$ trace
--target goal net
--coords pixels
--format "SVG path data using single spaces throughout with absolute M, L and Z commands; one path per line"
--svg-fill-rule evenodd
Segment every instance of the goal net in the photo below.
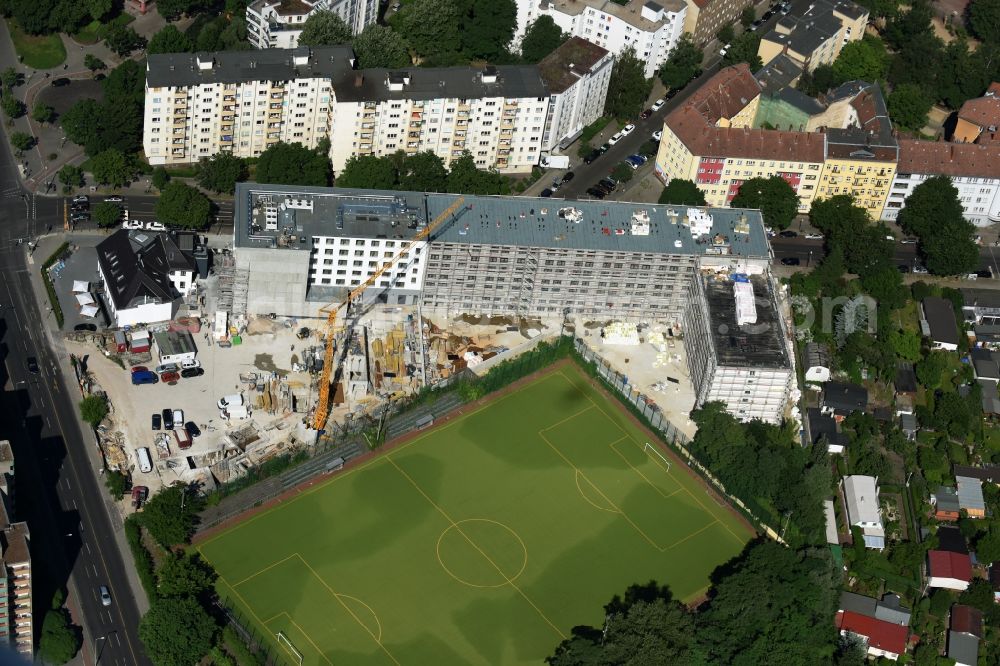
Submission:
M 655 446 L 648 442 L 645 442 L 644 451 L 648 454 L 657 458 L 659 462 L 661 462 L 667 472 L 671 471 L 671 464 L 663 454 L 662 452 L 658 450 Z
M 301 652 L 295 648 L 293 644 L 283 632 L 280 631 L 276 634 L 279 645 L 285 649 L 293 658 L 294 663 L 300 666 L 303 664 L 303 656 Z

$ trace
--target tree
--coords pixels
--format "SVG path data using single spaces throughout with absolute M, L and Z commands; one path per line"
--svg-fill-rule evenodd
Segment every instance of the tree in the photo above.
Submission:
M 103 60 L 93 54 L 87 53 L 84 58 L 84 63 L 85 67 L 93 72 L 94 72 L 108 68 L 107 67 Z
M 99 21 L 113 9 L 113 0 L 86 0 L 85 4 L 91 18 L 95 21 Z
M 730 204 L 734 208 L 751 208 L 760 209 L 765 223 L 769 227 L 773 229 L 787 229 L 798 212 L 798 197 L 793 188 L 781 176 L 773 176 L 768 178 L 753 178 L 744 182 Z
M 658 200 L 658 204 L 670 204 L 681 205 L 702 206 L 706 205 L 704 194 L 694 182 L 685 179 L 673 178 L 663 190 Z
M 248 170 L 245 160 L 228 153 L 223 152 L 210 157 L 200 159 L 196 180 L 203 188 L 219 193 L 225 192 L 229 193 L 234 191 L 236 183 L 246 180 L 248 176 Z
M 749 28 L 756 20 L 756 14 L 754 8 L 751 6 L 747 6 L 742 11 L 740 15 L 740 23 L 745 28 Z
M 891 310 L 901 308 L 908 299 L 909 294 L 902 282 L 902 277 L 898 269 L 887 262 L 883 262 L 869 271 L 864 272 L 861 276 L 861 284 L 866 293 L 877 300 L 880 305 Z
M 521 51 L 523 59 L 529 63 L 537 63 L 557 48 L 565 41 L 565 37 L 550 15 L 542 14 L 529 25 L 521 42 Z
M 716 33 L 716 39 L 723 44 L 731 44 L 736 36 L 733 24 L 727 23 Z
M 172 181 L 164 187 L 155 206 L 155 211 L 157 219 L 167 226 L 189 229 L 203 229 L 208 225 L 211 219 L 211 201 L 201 192 L 197 189 L 179 181 Z
M 412 63 L 406 41 L 400 34 L 389 27 L 373 23 L 367 26 L 354 41 L 353 46 L 358 62 L 359 69 L 374 68 L 383 68 L 390 69 L 407 67 Z
M 79 403 L 80 417 L 94 428 L 98 426 L 108 414 L 108 405 L 105 396 L 96 394 L 92 394 L 82 399 Z
M 100 103 L 90 98 L 86 98 L 77 102 L 61 115 L 60 125 L 69 140 L 83 147 L 90 154 L 96 154 L 105 148 L 100 136 L 101 128 L 101 115 L 102 111 Z
M 32 111 L 32 119 L 40 123 L 51 123 L 55 118 L 55 111 L 52 107 L 38 101 Z
M 485 171 L 478 169 L 472 156 L 468 151 L 464 151 L 461 156 L 451 162 L 447 183 L 447 191 L 452 193 L 485 195 L 498 194 L 506 194 L 510 193 L 509 181 L 503 176 L 494 171 Z
M 115 470 L 108 470 L 105 475 L 105 484 L 111 495 L 116 501 L 120 501 L 124 496 L 128 489 L 128 478 L 122 472 Z
M 332 168 L 326 151 L 308 149 L 300 143 L 289 143 L 279 142 L 271 146 L 260 155 L 257 164 L 255 178 L 260 183 L 326 186 L 332 182 Z
M 415 0 L 404 5 L 400 11 L 393 17 L 394 27 L 404 35 L 417 54 L 425 59 L 441 58 L 444 54 L 454 54 L 459 51 L 461 44 L 461 37 L 460 33 L 461 21 L 460 11 L 455 0 Z
M 207 613 L 199 602 L 190 597 L 166 597 L 155 600 L 139 625 L 139 636 L 151 660 L 159 666 L 188 666 L 200 662 L 211 648 L 218 628 L 214 618 Z
M 680 89 L 689 83 L 701 70 L 701 64 L 704 57 L 702 50 L 695 45 L 689 34 L 685 33 L 676 43 L 660 71 L 659 76 L 664 85 L 669 89 Z
M 1000 42 L 1000 0 L 973 0 L 968 7 L 969 19 L 969 25 L 973 32 L 980 40 L 994 44 Z
M 349 44 L 353 36 L 350 28 L 342 18 L 334 12 L 329 10 L 320 10 L 310 15 L 304 23 L 298 43 L 305 46 L 327 46 Z
M 106 29 L 105 37 L 105 41 L 108 47 L 118 55 L 123 57 L 129 55 L 132 51 L 143 48 L 146 44 L 145 38 L 137 34 L 133 28 L 117 24 L 113 24 Z
M 885 79 L 889 63 L 889 56 L 882 41 L 876 37 L 866 35 L 861 40 L 846 43 L 832 67 L 839 82 L 858 80 L 873 82 Z
M 336 177 L 335 182 L 338 187 L 355 188 L 394 189 L 398 184 L 396 168 L 392 161 L 387 157 L 365 156 L 352 156 L 347 161 L 344 168 Z
M 612 169 L 611 176 L 612 179 L 619 183 L 627 183 L 634 177 L 634 169 L 628 164 L 624 162 L 620 162 Z
M 2 100 L 0 100 L 0 105 L 2 105 L 3 111 L 8 118 L 15 119 L 21 117 L 25 112 L 25 104 L 16 98 L 10 88 L 4 88 L 3 93 Z
M 83 171 L 80 167 L 69 164 L 65 164 L 60 170 L 57 175 L 58 180 L 67 188 L 81 187 L 84 183 L 84 176 Z
M 13 67 L 8 67 L 0 71 L 0 83 L 4 89 L 11 89 L 19 85 L 23 82 L 23 75 Z
M 199 512 L 203 505 L 203 501 L 183 484 L 176 484 L 160 491 L 147 502 L 141 514 L 141 523 L 158 543 L 166 548 L 186 543 L 194 532 Z
M 763 64 L 758 54 L 758 50 L 760 42 L 760 37 L 756 32 L 746 31 L 731 41 L 731 45 L 726 54 L 722 59 L 722 66 L 729 66 L 741 63 L 748 63 L 751 71 L 756 71 L 761 68 Z
M 645 62 L 639 59 L 634 48 L 630 46 L 618 53 L 614 62 L 609 82 L 605 105 L 605 114 L 623 120 L 636 117 L 642 110 L 652 88 L 652 81 L 645 78 Z
M 94 178 L 99 183 L 109 185 L 113 187 L 123 187 L 132 181 L 136 171 L 135 166 L 131 159 L 119 150 L 112 148 L 95 155 L 91 160 L 91 167 Z
M 894 124 L 904 130 L 919 131 L 927 123 L 927 115 L 933 103 L 922 87 L 916 84 L 908 83 L 897 86 L 889 95 L 887 102 L 889 114 Z
M 931 273 L 941 275 L 949 275 L 965 273 L 975 268 L 979 257 L 978 249 L 972 238 L 973 227 L 964 217 L 964 210 L 958 196 L 958 191 L 947 176 L 937 176 L 928 179 L 916 187 L 906 200 L 898 216 L 898 223 L 903 230 L 917 236 L 920 241 L 919 249 L 924 258 L 925 265 Z
M 158 583 L 157 587 L 159 594 L 165 597 L 188 597 L 199 598 L 212 591 L 217 575 L 210 565 L 206 562 L 196 553 L 178 553 L 167 558 L 156 573 Z
M 441 158 L 430 151 L 424 151 L 405 157 L 398 174 L 399 188 L 408 191 L 433 192 L 442 192 L 447 191 L 447 181 L 448 173 Z
M 105 201 L 102 201 L 95 204 L 91 210 L 92 217 L 97 225 L 102 228 L 109 228 L 116 225 L 122 217 L 122 208 L 117 204 Z
M 10 134 L 10 141 L 13 147 L 20 151 L 24 151 L 29 149 L 34 145 L 35 141 L 34 137 L 31 135 L 23 132 L 15 131 Z
M 184 14 L 191 15 L 195 14 L 208 4 L 202 0 L 157 0 L 156 7 L 161 16 L 168 21 L 174 20 Z
M 168 182 L 170 182 L 170 175 L 164 167 L 158 166 L 153 169 L 151 180 L 152 184 L 157 190 L 162 191 Z
M 935 350 L 930 352 L 920 361 L 915 366 L 915 371 L 917 378 L 922 385 L 930 389 L 938 388 L 941 384 L 942 376 L 949 364 L 949 355 L 943 351 Z
M 506 48 L 513 38 L 517 23 L 517 6 L 514 0 L 465 0 L 469 5 L 469 10 L 465 13 L 461 33 L 462 51 L 468 59 L 494 61 L 507 53 Z
M 818 96 L 839 85 L 844 82 L 836 72 L 833 65 L 827 64 L 822 64 L 815 68 L 812 73 L 804 72 L 797 85 L 797 88 L 804 93 L 813 97 Z
M 168 24 L 153 36 L 148 45 L 147 53 L 151 55 L 153 54 L 174 53 L 191 52 L 195 50 L 195 45 L 189 37 L 172 24 Z
M 49 609 L 44 616 L 39 644 L 39 653 L 45 663 L 62 665 L 70 661 L 77 653 L 82 645 L 82 632 L 71 624 L 66 609 Z

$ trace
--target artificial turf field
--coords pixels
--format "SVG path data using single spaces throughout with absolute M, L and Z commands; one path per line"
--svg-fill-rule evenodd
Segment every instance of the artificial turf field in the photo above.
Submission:
M 712 570 L 738 553 L 752 533 L 708 494 L 706 487 L 661 450 L 644 447 L 649 439 L 570 362 L 509 393 L 241 523 L 197 546 L 220 575 L 219 591 L 273 638 L 281 631 L 292 647 L 276 640 L 275 650 L 294 664 L 300 652 L 305 664 L 539 664 L 577 624 L 602 625 L 604 604 L 631 584 L 655 580 L 669 585 L 677 599 L 691 599 L 705 591 Z

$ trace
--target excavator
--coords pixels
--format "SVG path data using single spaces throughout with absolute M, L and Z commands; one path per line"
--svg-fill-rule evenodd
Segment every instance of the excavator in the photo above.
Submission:
M 334 373 L 334 361 L 337 333 L 344 328 L 336 325 L 337 317 L 342 310 L 349 309 L 352 302 L 363 295 L 365 290 L 375 284 L 378 279 L 388 271 L 419 242 L 430 237 L 434 231 L 444 230 L 444 224 L 454 222 L 458 217 L 457 213 L 465 206 L 465 198 L 460 196 L 420 231 L 393 257 L 385 263 L 366 280 L 350 291 L 346 298 L 339 303 L 325 306 L 320 309 L 320 314 L 327 316 L 324 362 L 320 378 L 318 403 L 313 416 L 313 427 L 317 430 L 324 430 L 330 411 L 332 381 Z

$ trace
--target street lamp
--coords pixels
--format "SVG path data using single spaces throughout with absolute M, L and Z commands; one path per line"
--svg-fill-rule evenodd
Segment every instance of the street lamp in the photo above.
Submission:
M 95 638 L 93 643 L 93 647 L 95 654 L 95 660 L 94 662 L 95 666 L 99 663 L 101 652 L 98 652 L 97 645 L 98 641 L 104 641 L 104 643 L 101 643 L 101 649 L 102 651 L 108 637 L 107 635 L 103 635 Z

